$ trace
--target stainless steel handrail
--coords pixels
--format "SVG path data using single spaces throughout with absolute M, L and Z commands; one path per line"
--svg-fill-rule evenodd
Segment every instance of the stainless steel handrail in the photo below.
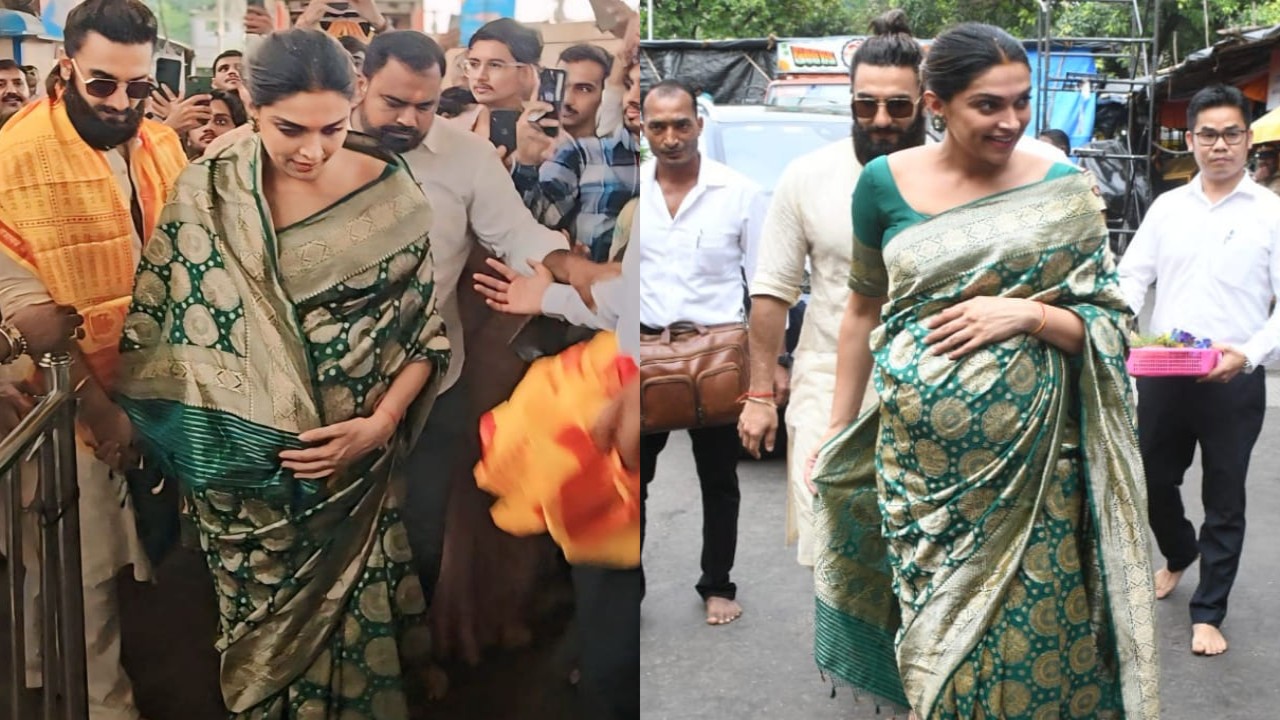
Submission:
M 24 720 L 25 654 L 23 587 L 25 577 L 22 528 L 24 517 L 20 477 L 20 463 L 39 450 L 39 495 L 30 511 L 38 516 L 41 533 L 41 571 L 43 703 L 43 720 L 88 720 L 83 597 L 80 544 L 79 503 L 76 458 L 74 390 L 71 383 L 71 356 L 62 353 L 46 355 L 40 360 L 48 392 L 13 432 L 0 441 L 0 480 L 8 480 L 9 530 L 6 544 L 10 610 L 10 718 Z

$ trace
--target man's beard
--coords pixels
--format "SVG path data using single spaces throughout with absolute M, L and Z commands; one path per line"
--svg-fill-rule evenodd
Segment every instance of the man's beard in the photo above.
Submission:
M 358 114 L 362 132 L 376 140 L 382 148 L 395 153 L 402 154 L 410 151 L 419 146 L 425 139 L 426 134 L 419 132 L 414 128 L 397 125 L 374 126 L 368 119 L 362 107 Z
M 143 117 L 141 102 L 125 111 L 119 111 L 94 108 L 81 93 L 74 81 L 67 83 L 64 93 L 68 116 L 80 136 L 88 145 L 98 150 L 109 150 L 127 142 L 136 136 Z M 111 117 L 112 121 L 105 120 L 104 115 Z
M 918 113 L 916 118 L 906 130 L 900 131 L 894 128 L 894 136 L 886 140 L 872 140 L 871 131 L 866 128 L 855 118 L 853 122 L 852 137 L 856 157 L 860 164 L 864 166 L 877 157 L 890 154 L 899 150 L 923 145 L 925 137 L 925 120 L 924 113 Z

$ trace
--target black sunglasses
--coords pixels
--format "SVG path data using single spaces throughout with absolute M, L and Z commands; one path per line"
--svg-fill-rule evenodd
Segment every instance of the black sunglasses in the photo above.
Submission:
M 878 99 L 870 98 L 855 98 L 852 102 L 853 111 L 858 118 L 867 119 L 874 118 L 880 106 L 884 106 L 889 116 L 894 119 L 902 119 L 910 117 L 915 111 L 918 101 L 905 98 Z
M 80 70 L 76 61 L 72 58 L 72 65 L 78 75 L 83 78 L 87 94 L 98 99 L 105 99 L 115 94 L 123 82 L 115 79 L 88 77 Z M 134 100 L 141 100 L 150 96 L 156 89 L 156 85 L 149 80 L 124 81 L 126 96 Z

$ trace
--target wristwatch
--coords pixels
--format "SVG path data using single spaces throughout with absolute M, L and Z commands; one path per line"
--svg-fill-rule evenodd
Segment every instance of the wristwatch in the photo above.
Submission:
M 1255 367 L 1251 360 L 1247 357 L 1245 357 L 1242 369 L 1242 372 L 1247 374 L 1252 373 L 1255 369 Z

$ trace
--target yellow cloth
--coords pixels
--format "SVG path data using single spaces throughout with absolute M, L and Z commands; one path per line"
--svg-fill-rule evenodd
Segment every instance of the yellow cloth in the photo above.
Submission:
M 130 198 L 124 195 L 104 154 L 82 141 L 67 115 L 64 103 L 45 100 L 28 106 L 8 122 L 0 136 L 0 250 L 40 279 L 56 303 L 73 306 L 84 316 L 86 336 L 80 345 L 95 379 L 109 388 L 113 382 L 124 319 L 132 296 L 135 265 L 132 246 L 133 228 Z M 130 154 L 130 167 L 143 219 L 141 232 L 144 242 L 154 229 L 162 207 L 187 161 L 176 133 L 162 124 L 144 120 Z
M 496 526 L 517 536 L 549 532 L 572 564 L 587 563 L 617 567 L 637 567 L 640 560 L 640 481 L 638 471 L 627 471 L 616 451 L 600 452 L 590 436 L 590 429 L 602 410 L 620 393 L 623 386 L 639 372 L 633 358 L 619 352 L 615 334 L 601 332 L 592 341 L 574 346 L 556 356 L 535 361 L 508 401 L 486 413 L 481 422 L 482 459 L 475 469 L 477 485 L 498 498 L 491 511 Z

